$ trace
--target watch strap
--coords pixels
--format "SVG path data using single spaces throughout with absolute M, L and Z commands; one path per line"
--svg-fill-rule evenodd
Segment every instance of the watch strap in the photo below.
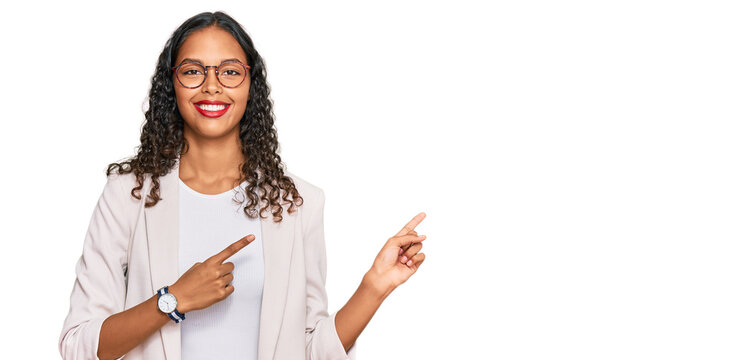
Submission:
M 180 312 L 176 308 L 175 310 L 167 314 L 174 322 L 179 323 L 184 320 L 185 320 L 185 314 L 184 314 Z M 168 288 L 168 286 L 165 286 L 158 291 L 159 296 L 169 293 Z

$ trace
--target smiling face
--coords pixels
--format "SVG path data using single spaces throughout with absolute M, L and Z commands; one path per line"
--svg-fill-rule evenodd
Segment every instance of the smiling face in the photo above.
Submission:
M 249 69 L 241 85 L 234 88 L 223 87 L 218 81 L 214 67 L 208 68 L 206 80 L 200 86 L 192 89 L 186 88 L 179 82 L 177 76 L 173 74 L 173 82 L 179 111 L 184 121 L 184 134 L 190 143 L 199 142 L 203 139 L 221 138 L 233 135 L 237 137 L 240 128 L 239 123 L 244 114 L 249 96 L 250 80 Z M 216 27 L 211 26 L 195 32 L 188 36 L 178 51 L 174 66 L 180 65 L 188 59 L 193 59 L 206 66 L 216 66 L 229 59 L 236 59 L 247 65 L 248 61 L 243 50 L 233 36 L 226 31 Z

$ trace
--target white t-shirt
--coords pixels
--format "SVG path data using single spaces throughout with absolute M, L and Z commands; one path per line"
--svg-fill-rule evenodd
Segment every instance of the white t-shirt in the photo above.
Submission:
M 260 315 L 264 280 L 264 262 L 260 218 L 250 219 L 243 211 L 246 199 L 244 188 L 248 185 L 247 181 L 235 188 L 221 194 L 212 195 L 199 193 L 188 186 L 179 179 L 179 275 L 183 274 L 197 262 L 202 262 L 248 234 L 255 234 L 255 240 L 225 261 L 234 263 L 233 280 L 234 292 L 226 298 L 205 308 L 188 312 L 185 320 L 181 322 L 181 351 L 183 360 L 202 359 L 257 359 Z M 243 202 L 240 206 L 233 201 L 234 197 Z

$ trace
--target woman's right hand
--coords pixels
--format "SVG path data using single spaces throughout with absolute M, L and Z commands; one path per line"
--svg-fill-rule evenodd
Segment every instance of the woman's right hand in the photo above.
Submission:
M 255 239 L 254 235 L 248 235 L 232 244 L 217 254 L 210 257 L 203 262 L 196 263 L 183 274 L 174 284 L 169 287 L 169 292 L 173 294 L 178 301 L 177 310 L 184 314 L 191 311 L 205 308 L 228 297 L 234 290 L 234 286 L 229 284 L 233 279 L 234 264 L 232 262 L 222 263 Z

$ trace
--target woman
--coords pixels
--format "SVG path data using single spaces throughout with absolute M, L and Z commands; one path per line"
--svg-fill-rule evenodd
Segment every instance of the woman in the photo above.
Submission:
M 110 164 L 107 172 L 108 180 L 92 216 L 71 297 L 71 305 L 60 336 L 59 349 L 64 359 L 113 359 L 124 356 L 129 359 L 354 359 L 355 341 L 384 299 L 416 272 L 426 256 L 420 252 L 424 238 L 413 230 L 424 217 L 422 212 L 386 242 L 351 299 L 335 314 L 328 314 L 325 288 L 326 264 L 323 224 L 324 191 L 285 170 L 281 163 L 264 63 L 243 28 L 226 14 L 205 12 L 188 19 L 173 33 L 160 56 L 154 75 L 138 154 L 126 162 Z

